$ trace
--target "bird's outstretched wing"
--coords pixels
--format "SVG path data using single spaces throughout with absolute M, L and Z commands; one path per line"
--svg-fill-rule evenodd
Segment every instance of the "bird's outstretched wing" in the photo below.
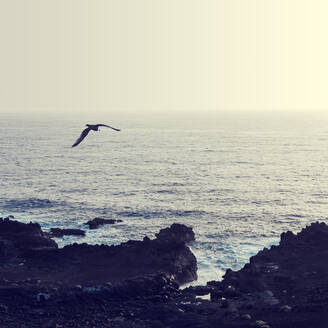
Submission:
M 72 146 L 73 147 L 77 146 L 77 145 L 83 141 L 83 140 L 88 134 L 91 129 L 89 127 L 85 129 L 84 129 L 81 134 L 80 136 L 75 142 Z
M 103 124 L 97 124 L 97 126 L 102 126 L 110 128 L 116 131 L 121 131 L 121 130 L 107 125 Z

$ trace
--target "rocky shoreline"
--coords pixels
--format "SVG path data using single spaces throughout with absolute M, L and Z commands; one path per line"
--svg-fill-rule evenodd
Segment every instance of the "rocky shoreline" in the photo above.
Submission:
M 296 235 L 290 232 L 282 233 L 280 244 L 261 251 L 238 271 L 227 270 L 223 280 L 208 282 L 206 286 L 199 286 L 180 289 L 181 284 L 197 279 L 197 265 L 195 257 L 186 245 L 195 239 L 192 229 L 180 224 L 175 224 L 159 232 L 154 239 L 145 238 L 141 241 L 129 241 L 117 246 L 74 244 L 60 248 L 52 238 L 36 223 L 26 224 L 6 218 L 0 220 L 0 327 L 39 327 L 50 328 L 79 327 L 134 327 L 138 328 L 149 327 L 218 327 L 250 327 L 275 328 L 304 327 L 323 328 L 328 326 L 328 226 L 323 223 L 313 223 Z

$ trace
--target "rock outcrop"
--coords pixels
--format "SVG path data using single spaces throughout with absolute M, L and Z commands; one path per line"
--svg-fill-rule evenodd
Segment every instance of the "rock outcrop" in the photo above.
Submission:
M 298 235 L 288 232 L 281 235 L 280 245 L 259 251 L 240 271 L 227 270 L 223 281 L 209 281 L 206 286 L 199 286 L 180 289 L 178 284 L 196 278 L 196 260 L 184 243 L 194 240 L 194 235 L 191 229 L 183 225 L 175 224 L 159 232 L 153 240 L 145 237 L 143 241 L 129 241 L 118 246 L 75 244 L 59 249 L 44 235 L 40 227 L 1 220 L 0 225 L 1 248 L 8 256 L 3 256 L 0 266 L 0 326 L 9 328 L 34 327 L 58 327 L 145 328 L 187 327 L 196 328 L 244 328 L 248 327 L 275 328 L 325 328 L 328 322 L 328 225 L 316 223 L 304 229 Z M 30 235 L 33 243 L 25 249 L 20 244 L 16 245 L 13 236 Z M 44 238 L 41 248 L 32 237 Z M 10 257 L 14 252 L 16 257 Z
M 191 227 L 188 227 L 184 225 L 175 223 L 168 228 L 162 229 L 159 233 L 155 234 L 156 237 L 159 242 L 164 243 L 179 243 L 184 244 L 195 240 L 195 235 Z
M 156 238 L 152 240 L 146 238 L 142 241 L 129 241 L 117 246 L 78 244 L 69 245 L 59 249 L 57 244 L 42 231 L 39 225 L 34 223 L 26 224 L 6 219 L 0 221 L 0 254 L 7 255 L 8 261 L 12 265 L 12 269 L 2 272 L 2 276 L 8 279 L 14 276 L 16 280 L 26 276 L 32 279 L 42 281 L 41 285 L 56 285 L 59 280 L 64 287 L 78 285 L 87 286 L 106 283 L 110 281 L 116 283 L 124 280 L 152 274 L 162 273 L 172 275 L 177 283 L 181 284 L 197 278 L 196 269 L 197 271 L 196 259 L 185 243 L 191 240 L 192 229 L 180 225 L 175 225 L 165 230 L 165 238 Z M 13 261 L 13 257 L 9 254 L 15 254 L 15 264 Z M 164 233 L 158 233 L 162 237 Z
M 60 238 L 66 235 L 77 236 L 85 236 L 85 231 L 80 229 L 67 229 L 55 228 L 51 228 L 49 233 L 50 237 L 55 237 Z
M 12 220 L 9 218 L 0 218 L 0 254 L 15 253 L 26 250 L 34 250 L 53 249 L 57 249 L 57 244 L 44 233 L 38 223 L 31 223 L 27 224 Z
M 89 227 L 89 229 L 96 229 L 103 225 L 112 224 L 123 222 L 124 221 L 117 219 L 119 220 L 111 219 L 106 219 L 97 217 L 83 224 L 90 226 Z
M 209 282 L 207 287 L 210 291 L 212 300 L 222 302 L 223 299 L 230 308 L 235 308 L 239 316 L 249 314 L 268 323 L 268 326 L 283 328 L 284 327 L 324 327 L 328 322 L 328 228 L 326 224 L 316 222 L 305 228 L 296 235 L 291 232 L 282 233 L 280 244 L 269 249 L 265 248 L 256 255 L 250 258 L 250 262 L 238 271 L 227 270 L 222 282 Z

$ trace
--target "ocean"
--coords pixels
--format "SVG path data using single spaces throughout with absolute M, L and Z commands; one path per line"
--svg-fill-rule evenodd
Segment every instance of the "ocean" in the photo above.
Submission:
M 327 222 L 328 206 L 328 150 L 328 116 L 322 113 L 276 112 L 265 113 L 255 112 L 209 112 L 181 113 L 125 114 L 69 115 L 52 114 L 26 115 L 0 114 L 0 187 L 0 216 L 14 215 L 15 219 L 25 222 L 39 222 L 46 232 L 52 227 L 87 229 L 86 238 L 68 237 L 56 240 L 60 246 L 75 242 L 117 244 L 132 239 L 140 240 L 146 235 L 151 237 L 162 228 L 177 222 L 192 226 L 196 234 L 196 241 L 190 246 L 197 258 L 199 279 L 193 284 L 201 284 L 214 279 L 219 280 L 227 268 L 238 269 L 248 262 L 249 257 L 265 247 L 279 243 L 280 233 L 289 230 L 295 232 L 315 221 Z M 104 128 L 99 132 L 92 132 L 78 147 L 70 148 L 84 127 L 84 123 L 105 123 L 123 130 L 119 132 Z M 88 230 L 83 223 L 95 217 L 122 219 L 122 223 L 104 226 L 96 230 Z

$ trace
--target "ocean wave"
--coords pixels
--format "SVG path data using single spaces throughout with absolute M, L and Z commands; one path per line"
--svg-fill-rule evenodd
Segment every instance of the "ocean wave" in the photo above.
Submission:
M 173 190 L 157 190 L 156 192 L 160 194 L 176 194 L 177 192 Z
M 287 215 L 283 215 L 283 217 L 290 218 L 288 217 L 297 218 L 305 218 L 305 216 L 300 214 L 285 214 Z
M 3 209 L 13 211 L 23 211 L 27 209 L 31 209 L 50 208 L 55 206 L 59 204 L 48 199 L 30 198 L 26 199 L 13 199 L 4 201 L 3 204 L 0 205 Z M 64 205 L 61 202 L 60 205 Z
M 123 217 L 141 217 L 149 219 L 152 218 L 166 218 L 181 217 L 202 216 L 207 213 L 205 211 L 191 210 L 168 210 L 164 211 L 122 211 L 117 213 L 118 216 Z
M 88 193 L 89 191 L 89 189 L 87 188 L 72 188 L 70 189 L 63 189 L 59 191 L 62 193 L 69 193 L 67 194 L 76 193 Z
M 182 187 L 186 185 L 183 183 L 174 182 L 172 183 L 168 182 L 166 183 L 153 183 L 152 186 L 157 187 L 177 187 L 182 186 Z

